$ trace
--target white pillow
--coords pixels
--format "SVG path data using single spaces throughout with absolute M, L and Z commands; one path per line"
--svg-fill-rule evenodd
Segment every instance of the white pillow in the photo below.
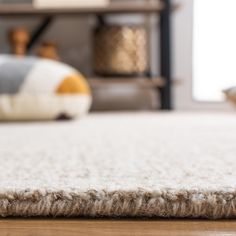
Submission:
M 41 59 L 33 57 L 28 57 L 20 58 L 13 56 L 0 55 L 0 120 L 32 120 L 70 118 L 74 118 L 86 114 L 90 108 L 91 102 L 91 93 L 88 84 L 82 75 L 75 69 L 65 64 L 47 59 Z

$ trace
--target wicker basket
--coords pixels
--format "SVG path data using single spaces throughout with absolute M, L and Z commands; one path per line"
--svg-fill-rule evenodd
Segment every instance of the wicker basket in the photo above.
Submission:
M 147 45 L 147 33 L 144 27 L 140 26 L 122 26 L 107 25 L 101 26 L 96 28 L 94 35 L 94 52 L 93 61 L 94 71 L 96 74 L 103 75 L 141 75 L 146 74 L 148 66 Z

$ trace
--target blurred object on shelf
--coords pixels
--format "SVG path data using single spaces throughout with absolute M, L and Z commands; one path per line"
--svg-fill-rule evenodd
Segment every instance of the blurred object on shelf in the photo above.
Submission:
M 104 7 L 109 5 L 110 0 L 34 0 L 33 3 L 34 7 L 37 8 L 62 8 L 87 7 Z
M 44 58 L 55 60 L 59 61 L 60 59 L 58 51 L 58 48 L 56 44 L 52 42 L 47 41 L 45 42 L 44 42 L 39 46 L 38 53 L 37 53 L 39 57 Z
M 14 55 L 20 56 L 24 56 L 26 55 L 27 45 L 30 39 L 30 36 L 28 31 L 24 27 L 20 27 L 18 28 L 14 28 L 9 31 L 9 41 L 11 46 L 11 50 Z
M 148 59 L 147 46 L 148 42 L 146 30 L 144 26 L 132 25 L 128 26 L 116 25 L 108 25 L 104 24 L 97 27 L 94 32 L 93 53 L 93 65 L 95 74 L 106 76 L 115 75 L 121 75 L 132 76 L 143 75 L 147 73 L 148 67 Z
M 88 81 L 90 83 L 91 87 L 96 88 L 102 86 L 112 85 L 117 84 L 121 84 L 125 85 L 125 84 L 129 85 L 132 84 L 138 86 L 142 88 L 160 88 L 165 86 L 165 79 L 160 77 L 150 78 L 145 77 L 141 78 L 131 78 L 127 77 L 117 78 L 109 78 L 109 81 L 107 78 L 103 78 L 100 77 L 96 78 L 89 78 Z
M 232 87 L 223 91 L 226 97 L 226 99 L 235 105 L 236 105 L 236 87 Z
M 98 86 L 92 88 L 93 99 L 92 110 L 96 111 L 117 110 L 154 110 L 160 107 L 159 101 L 160 101 L 156 88 L 150 88 L 142 87 L 133 83 L 126 83 L 122 84 L 118 82 L 116 83 L 108 83 L 103 86 L 98 87 Z

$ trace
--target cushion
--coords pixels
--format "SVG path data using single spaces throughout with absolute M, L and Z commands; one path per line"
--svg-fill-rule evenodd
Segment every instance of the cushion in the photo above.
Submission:
M 14 56 L 0 55 L 0 120 L 44 120 L 66 118 L 73 118 L 81 116 L 87 113 L 91 104 L 91 94 L 89 86 L 83 76 L 75 69 L 63 63 L 50 60 L 33 57 L 29 57 L 19 58 Z

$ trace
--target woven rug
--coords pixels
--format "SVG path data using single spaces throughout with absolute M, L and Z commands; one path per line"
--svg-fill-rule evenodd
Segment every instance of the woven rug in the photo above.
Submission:
M 93 114 L 79 121 L 42 123 L 0 123 L 0 216 L 63 216 L 70 217 L 74 216 L 111 217 L 121 216 L 136 217 L 186 217 L 227 218 L 236 216 L 236 114 L 166 113 L 118 114 Z

